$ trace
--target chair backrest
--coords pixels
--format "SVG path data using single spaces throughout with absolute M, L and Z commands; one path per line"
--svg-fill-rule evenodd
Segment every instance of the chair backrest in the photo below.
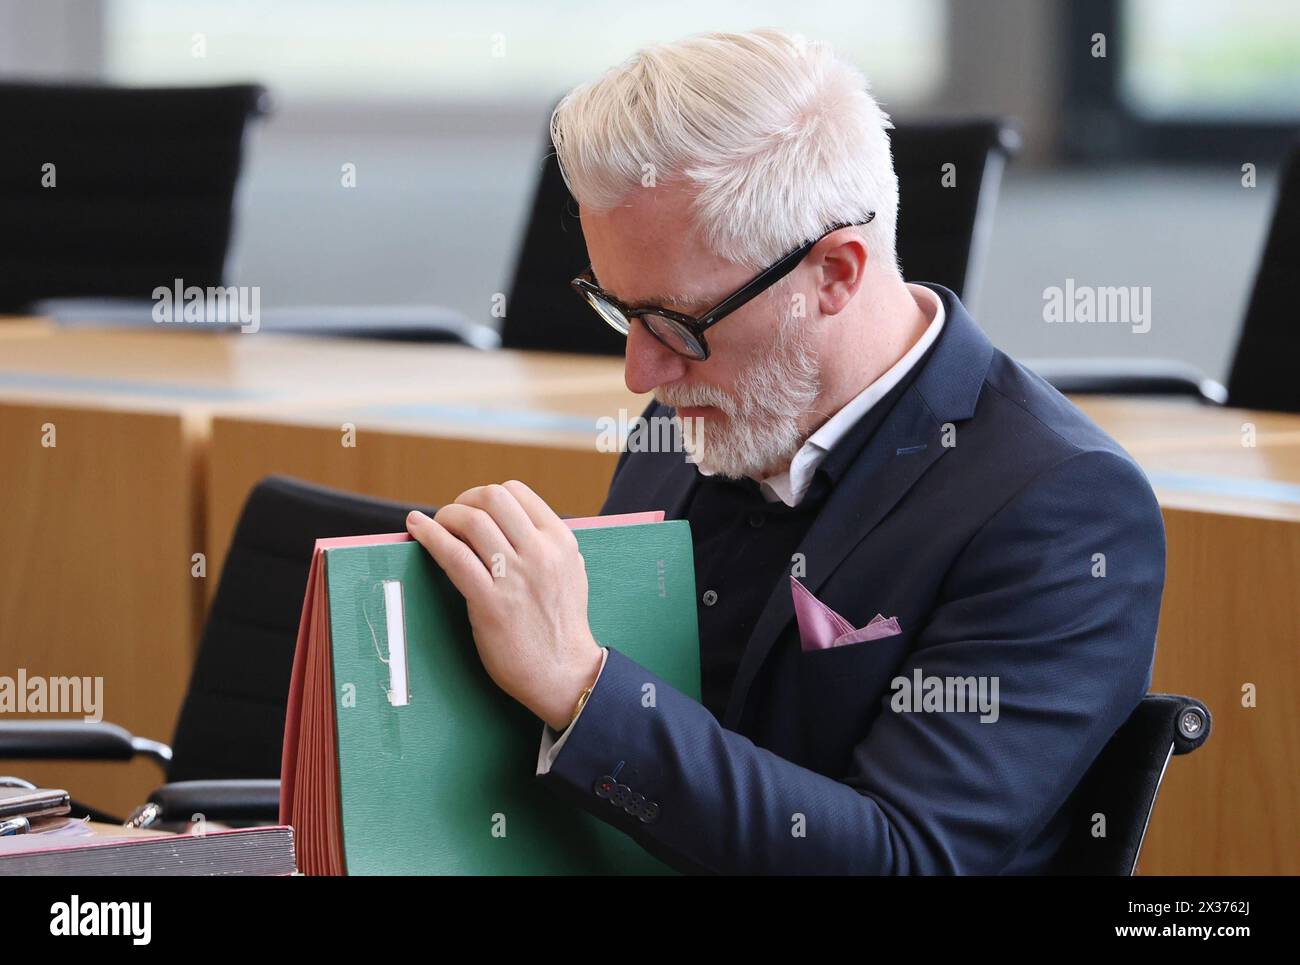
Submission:
M 200 88 L 135 89 L 110 86 L 0 83 L 0 125 L 4 145 L 0 155 L 0 250 L 0 311 L 20 312 L 38 299 L 81 295 L 149 298 L 158 285 L 172 286 L 176 278 L 201 287 L 221 285 L 231 229 L 233 196 L 241 165 L 243 134 L 248 117 L 265 109 L 265 90 L 253 85 Z
M 525 233 L 518 251 L 501 332 L 503 348 L 568 352 L 602 355 L 623 355 L 626 339 L 601 322 L 573 291 L 568 282 L 590 263 L 578 216 L 578 206 L 565 183 L 548 133 Z
M 1072 796 L 1073 824 L 1052 869 L 1055 874 L 1080 875 L 1133 875 L 1159 788 L 1171 756 L 1189 753 L 1203 744 L 1210 734 L 1211 717 L 1207 707 L 1193 698 L 1168 694 L 1148 694 L 1105 746 Z M 1104 836 L 1096 835 L 1103 828 L 1097 817 L 1104 818 Z
M 1271 224 L 1236 349 L 1228 384 L 1228 404 L 1236 407 L 1300 413 L 1300 378 L 1296 378 L 1295 361 L 1300 352 L 1300 326 L 1295 323 L 1295 277 L 1300 261 L 1300 141 L 1292 148 L 1281 169 Z
M 900 191 L 897 249 L 905 277 L 910 281 L 935 282 L 950 289 L 969 306 L 977 296 L 991 234 L 993 218 L 1005 164 L 1019 150 L 1020 140 L 1017 126 L 1008 119 L 986 118 L 965 120 L 901 123 L 891 132 L 895 167 Z
M 978 282 L 991 229 L 991 222 L 1005 161 L 1018 150 L 1019 138 L 1015 124 L 998 118 L 949 122 L 902 123 L 891 131 L 895 166 L 901 184 L 897 250 L 907 279 L 940 283 L 968 300 Z M 517 257 L 502 330 L 502 347 L 606 355 L 623 355 L 627 340 L 603 324 L 572 291 L 568 282 L 590 262 L 578 218 L 578 207 L 564 182 L 549 136 L 526 229 Z
M 317 538 L 403 531 L 410 506 L 336 491 L 285 477 L 270 476 L 251 491 L 238 522 L 201 639 L 198 654 L 173 741 L 173 758 L 168 770 L 168 781 L 235 778 L 274 778 L 279 776 L 286 702 L 297 631 L 312 551 Z

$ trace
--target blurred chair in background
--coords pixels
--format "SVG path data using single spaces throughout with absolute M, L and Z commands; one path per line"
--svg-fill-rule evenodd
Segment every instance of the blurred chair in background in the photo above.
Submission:
M 223 287 L 247 121 L 270 113 L 268 92 L 258 85 L 181 88 L 131 88 L 91 85 L 0 83 L 0 129 L 5 130 L 5 151 L 0 157 L 0 221 L 10 229 L 0 238 L 0 312 L 43 314 L 65 327 L 153 327 L 153 290 L 182 278 L 185 287 Z M 262 307 L 258 330 L 296 334 L 458 343 L 485 350 L 500 346 L 497 332 L 450 309 L 434 306 Z M 234 327 L 195 325 L 180 330 L 231 331 Z
M 1296 304 L 1296 283 L 1300 270 L 1300 141 L 1292 148 L 1281 169 L 1272 220 L 1228 379 L 1228 404 L 1237 407 L 1300 413 L 1300 375 L 1297 371 L 1297 360 L 1300 356 L 1300 321 Z
M 154 288 L 177 279 L 202 287 L 222 285 L 233 220 L 233 196 L 240 172 L 246 121 L 267 111 L 267 92 L 257 85 L 156 89 L 66 84 L 0 83 L 0 130 L 4 130 L 4 150 L 0 154 L 0 222 L 7 228 L 0 236 L 0 311 L 20 314 L 42 299 L 82 296 L 149 300 Z
M 1025 360 L 1026 364 L 1063 393 L 1186 396 L 1208 403 L 1261 410 L 1300 412 L 1300 380 L 1295 369 L 1300 347 L 1300 326 L 1296 322 L 1295 281 L 1300 265 L 1300 142 L 1296 143 L 1282 165 L 1273 215 L 1226 387 L 1181 361 L 1114 358 Z
M 899 123 L 891 133 L 895 167 L 900 191 L 897 243 L 899 259 L 907 281 L 934 282 L 950 289 L 971 309 L 978 298 L 1005 164 L 1020 151 L 1021 141 L 1018 124 L 1009 119 L 986 119 Z
M 977 288 L 991 231 L 992 217 L 1005 164 L 1019 149 L 1020 139 L 1015 123 L 999 118 L 949 122 L 902 123 L 890 132 L 901 193 L 896 245 L 906 279 L 933 282 L 949 287 L 966 301 Z M 589 262 L 575 203 L 563 179 L 548 134 L 544 159 L 524 237 L 519 249 L 502 332 L 502 347 L 623 356 L 627 339 L 607 327 L 574 295 L 569 283 Z
M 204 628 L 187 695 L 181 709 L 172 746 L 135 737 L 114 724 L 71 721 L 0 721 L 0 760 L 130 760 L 138 754 L 148 755 L 164 766 L 168 783 L 150 794 L 152 822 L 185 822 L 198 812 L 211 820 L 274 823 L 278 812 L 279 781 L 287 698 L 299 622 L 314 543 L 316 538 L 402 532 L 411 506 L 342 492 L 274 475 L 260 482 L 249 495 L 239 519 Z M 117 819 L 80 804 L 74 811 L 109 821 Z

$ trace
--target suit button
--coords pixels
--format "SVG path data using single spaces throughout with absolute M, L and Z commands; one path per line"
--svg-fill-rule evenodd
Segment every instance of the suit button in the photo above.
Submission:
M 753 528 L 761 528 L 765 523 L 766 519 L 766 515 L 759 511 L 754 511 L 748 514 L 748 524 Z
M 704 592 L 702 596 L 702 602 L 707 606 L 712 606 L 717 602 L 718 594 L 713 590 L 711 589 Z
M 642 823 L 649 824 L 656 823 L 660 810 L 659 803 L 651 801 L 644 804 L 640 810 L 638 816 Z
M 624 807 L 625 812 L 631 816 L 638 816 L 646 800 L 644 795 L 640 793 L 633 793 L 627 802 Z
M 603 799 L 608 799 L 611 795 L 615 787 L 616 783 L 615 779 L 611 776 L 606 775 L 601 777 L 596 780 L 593 786 L 593 790 L 597 797 Z
M 633 792 L 629 786 L 622 783 L 615 785 L 609 798 L 610 802 L 618 807 L 625 807 Z

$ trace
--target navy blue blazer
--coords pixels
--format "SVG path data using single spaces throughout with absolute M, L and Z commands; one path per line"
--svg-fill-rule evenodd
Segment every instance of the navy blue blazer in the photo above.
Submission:
M 878 613 L 899 618 L 901 635 L 810 652 L 801 649 L 788 578 L 777 581 L 746 644 L 723 721 L 619 652 L 614 639 L 594 692 L 543 781 L 682 871 L 727 873 L 989 874 L 1046 872 L 1072 823 L 1092 820 L 1071 806 L 1071 794 L 1098 753 L 1148 690 L 1164 573 L 1164 533 L 1160 511 L 1145 476 L 1118 444 L 1039 377 L 994 348 L 951 291 L 932 285 L 944 300 L 947 320 L 928 361 L 831 494 L 801 543 L 808 589 L 858 628 Z M 678 453 L 625 453 L 618 464 L 603 513 L 665 509 L 668 518 L 681 518 L 700 473 Z M 915 680 L 920 677 L 997 679 L 997 720 L 975 711 L 895 709 L 896 679 Z M 643 684 L 656 683 L 655 707 L 642 706 Z M 621 792 L 601 780 L 617 771 Z M 652 402 L 645 416 L 670 414 Z

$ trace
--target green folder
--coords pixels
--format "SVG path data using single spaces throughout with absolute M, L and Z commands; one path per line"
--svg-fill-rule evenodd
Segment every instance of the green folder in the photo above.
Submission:
M 348 874 L 505 874 L 662 873 L 669 870 L 626 836 L 553 794 L 535 775 L 543 723 L 495 686 L 483 669 L 469 627 L 464 599 L 420 545 L 410 542 L 325 549 L 344 851 Z M 633 659 L 686 694 L 699 700 L 700 672 L 692 545 L 687 521 L 575 529 L 589 581 L 589 618 L 596 639 Z M 393 705 L 383 583 L 400 581 L 410 699 L 403 707 Z

